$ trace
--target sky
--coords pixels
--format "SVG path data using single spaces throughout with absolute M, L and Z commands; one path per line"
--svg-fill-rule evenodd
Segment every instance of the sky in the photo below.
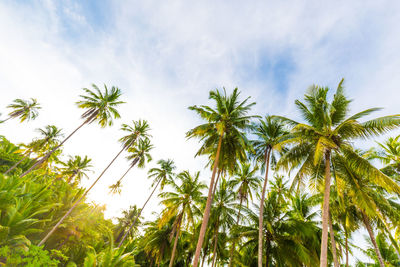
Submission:
M 309 86 L 315 84 L 335 89 L 341 78 L 345 78 L 346 94 L 353 99 L 352 113 L 371 107 L 385 107 L 376 116 L 399 113 L 400 79 L 400 1 L 171 1 L 50 1 L 16 1 L 6 0 L 0 2 L 0 110 L 3 119 L 7 113 L 6 107 L 15 98 L 37 98 L 43 107 L 36 121 L 20 124 L 15 120 L 2 125 L 0 132 L 14 142 L 28 142 L 38 134 L 33 129 L 50 124 L 58 125 L 67 135 L 79 125 L 81 111 L 75 105 L 84 87 L 90 88 L 91 84 L 117 86 L 122 90 L 125 104 L 120 107 L 122 119 L 115 121 L 113 127 L 102 129 L 95 124 L 84 127 L 64 145 L 65 155 L 87 155 L 93 159 L 94 171 L 83 185 L 89 185 L 119 150 L 118 140 L 121 136 L 120 125 L 139 119 L 147 119 L 151 127 L 152 141 L 155 147 L 152 154 L 154 160 L 143 170 L 134 169 L 125 179 L 122 194 L 114 197 L 108 194 L 108 186 L 116 181 L 129 166 L 124 157 L 119 158 L 90 194 L 90 199 L 106 206 L 106 216 L 112 218 L 131 205 L 141 205 L 149 194 L 151 182 L 146 177 L 147 170 L 154 166 L 158 159 L 173 158 L 179 170 L 202 171 L 202 180 L 209 182 L 209 170 L 203 170 L 206 159 L 193 157 L 199 145 L 196 140 L 186 140 L 185 133 L 202 121 L 186 107 L 197 104 L 208 104 L 208 91 L 224 87 L 229 91 L 238 86 L 243 98 L 250 96 L 257 103 L 252 114 L 275 114 L 299 118 L 293 101 L 302 97 Z M 149 217 L 153 211 L 161 211 L 154 198 L 143 215 Z

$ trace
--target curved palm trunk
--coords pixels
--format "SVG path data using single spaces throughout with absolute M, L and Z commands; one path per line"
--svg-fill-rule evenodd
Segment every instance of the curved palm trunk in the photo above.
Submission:
M 7 174 L 13 170 L 22 162 L 27 158 L 29 157 L 32 152 L 32 147 L 25 156 L 20 160 L 16 163 L 3 174 Z
M 230 252 L 230 254 L 229 267 L 232 267 L 233 263 L 233 259 L 235 247 L 236 244 L 235 239 L 232 242 L 232 246 Z M 243 199 L 243 197 L 241 197 L 239 206 L 238 215 L 236 222 L 236 225 L 239 225 L 239 223 L 241 212 L 242 205 Z
M 214 243 L 213 254 L 212 267 L 214 267 L 216 262 L 216 253 L 218 241 L 218 236 L 219 232 L 218 227 L 219 229 L 219 219 L 218 217 L 216 228 L 215 238 Z
M 132 229 L 135 226 L 136 222 L 140 216 L 143 210 L 150 199 L 154 193 L 161 181 L 161 179 L 160 178 L 150 195 L 146 201 L 143 206 L 138 213 L 136 217 L 130 226 L 128 230 L 125 234 L 120 242 L 119 241 L 118 247 L 120 247 L 122 243 L 123 243 L 126 238 L 128 234 Z
M 328 261 L 327 263 L 328 245 L 328 234 L 329 214 L 329 210 L 330 188 L 331 178 L 330 159 L 330 155 L 331 155 L 330 151 L 326 151 L 325 154 L 325 181 L 324 198 L 323 202 L 322 225 L 321 251 L 320 258 L 320 267 L 327 267 Z
M 38 245 L 39 246 L 40 246 L 45 243 L 47 239 L 51 236 L 58 227 L 65 219 L 75 208 L 85 197 L 99 180 L 118 157 L 124 150 L 125 148 L 124 146 L 120 151 L 112 160 L 108 165 L 102 172 L 99 176 L 93 183 L 85 192 L 73 205 L 67 212 L 57 223 L 46 236 L 42 239 Z
M 258 267 L 262 267 L 263 261 L 263 212 L 263 208 L 265 199 L 266 189 L 268 182 L 269 165 L 271 150 L 271 148 L 267 148 L 266 153 L 265 160 L 266 168 L 264 182 L 261 199 L 260 203 L 259 218 L 258 240 Z
M 199 235 L 199 237 L 197 245 L 193 264 L 193 267 L 198 267 L 200 256 L 201 251 L 204 240 L 205 235 L 210 215 L 211 206 L 213 198 L 213 194 L 214 182 L 217 169 L 219 161 L 220 154 L 223 134 L 219 137 L 219 141 L 215 160 L 211 179 L 209 189 L 206 206 L 203 216 L 202 223 Z
M 86 124 L 96 116 L 97 116 L 97 113 L 94 113 L 93 115 L 86 120 L 79 126 L 69 135 L 57 146 L 49 152 L 33 165 L 25 172 L 23 174 L 22 173 L 20 177 L 22 177 L 28 174 L 33 170 L 40 165 L 45 161 L 58 149 L 74 134 L 82 127 Z
M 340 266 L 338 260 L 336 248 L 336 243 L 335 241 L 333 228 L 332 224 L 332 220 L 330 214 L 329 215 L 329 230 L 331 242 L 332 252 L 333 256 L 334 264 L 335 267 L 339 267 Z
M 176 249 L 178 241 L 181 228 L 182 221 L 183 217 L 183 210 L 179 217 L 179 220 L 177 228 L 177 232 L 175 238 L 174 244 L 170 261 L 169 266 L 170 267 L 174 266 L 173 265 L 174 260 L 176 252 Z M 183 209 L 184 211 L 184 206 Z
M 385 265 L 381 254 L 377 245 L 375 237 L 373 232 L 367 215 L 362 211 L 361 211 L 363 219 L 364 224 L 369 234 L 371 241 L 372 242 L 381 267 L 385 267 Z

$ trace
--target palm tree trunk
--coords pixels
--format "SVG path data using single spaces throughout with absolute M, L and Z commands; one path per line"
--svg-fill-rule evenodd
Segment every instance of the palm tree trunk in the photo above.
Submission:
M 4 173 L 6 175 L 7 174 L 13 170 L 22 162 L 28 157 L 29 157 L 32 152 L 32 148 L 30 148 L 27 154 L 20 160 L 16 163 Z
M 129 168 L 127 170 L 123 175 L 117 182 L 117 183 L 120 182 L 121 182 L 121 181 L 126 175 L 136 164 L 139 160 L 139 159 L 140 158 L 136 157 Z
M 331 242 L 332 252 L 333 256 L 334 264 L 335 267 L 339 267 L 340 266 L 338 260 L 336 248 L 336 243 L 335 241 L 333 228 L 332 224 L 332 220 L 330 214 L 329 215 L 329 229 Z
M 261 199 L 260 203 L 259 218 L 258 240 L 258 267 L 262 267 L 263 261 L 263 250 L 262 252 L 263 246 L 263 208 L 265 199 L 266 189 L 268 183 L 269 163 L 270 159 L 271 149 L 269 146 L 266 150 L 265 159 L 266 168 L 264 182 Z
M 96 115 L 97 117 L 97 113 L 94 113 L 91 117 L 86 120 L 79 126 L 69 135 L 57 146 L 49 152 L 33 165 L 25 172 L 23 174 L 22 173 L 20 177 L 22 177 L 26 175 L 36 168 L 36 167 L 40 165 L 45 161 L 58 149 L 74 134 L 82 127 L 86 124 L 92 119 L 93 115 Z
M 150 199 L 154 193 L 161 181 L 161 179 L 160 178 L 150 195 L 146 201 L 143 206 L 138 213 L 136 217 L 130 226 L 128 230 L 125 234 L 120 242 L 119 241 L 118 247 L 120 247 L 123 242 L 126 238 L 128 234 L 135 225 L 143 210 Z
M 218 217 L 216 228 L 215 238 L 214 243 L 213 254 L 212 267 L 216 266 L 215 265 L 216 259 L 217 241 L 218 243 L 219 225 L 219 219 Z
M 363 219 L 363 221 L 368 232 L 372 243 L 373 243 L 374 248 L 379 261 L 379 263 L 381 267 L 385 267 L 385 265 L 381 254 L 377 245 L 375 237 L 373 232 L 368 218 L 366 214 L 362 211 L 361 211 Z
M 230 254 L 229 267 L 232 267 L 233 261 L 234 252 L 235 248 L 235 238 L 232 242 L 232 246 L 230 252 Z M 238 214 L 236 222 L 237 227 L 239 224 L 240 217 L 241 213 L 241 209 L 243 200 L 243 196 L 242 198 L 241 196 L 240 201 L 239 207 Z
M 181 226 L 183 218 L 183 210 L 179 217 L 179 220 L 177 228 L 177 232 L 175 238 L 174 244 L 170 261 L 169 266 L 170 267 L 174 266 L 173 265 L 174 260 L 176 252 L 176 249 L 178 241 L 181 228 Z M 184 211 L 184 206 L 183 209 Z
M 320 267 L 327 267 L 328 261 L 327 262 L 328 246 L 328 233 L 329 215 L 329 211 L 330 189 L 331 177 L 330 160 L 330 156 L 331 154 L 329 150 L 325 152 L 325 185 L 323 205 L 322 222 L 321 254 L 320 255 Z
M 75 177 L 76 173 L 74 173 L 68 178 L 67 182 L 69 185 L 74 177 Z
M 215 176 L 218 166 L 221 148 L 223 135 L 222 133 L 219 138 L 219 141 L 216 155 L 211 179 L 209 189 L 206 206 L 203 216 L 202 223 L 199 235 L 198 243 L 197 243 L 195 255 L 193 265 L 193 267 L 198 267 L 199 260 L 202 247 L 210 215 L 211 206 L 213 198 L 213 191 Z
M 99 176 L 93 183 L 85 192 L 73 205 L 67 212 L 57 223 L 46 236 L 42 239 L 38 245 L 39 246 L 40 246 L 46 242 L 46 241 L 53 233 L 58 227 L 65 219 L 75 208 L 85 197 L 99 180 L 113 163 L 124 150 L 125 148 L 124 146 L 120 151 L 112 160 L 108 165 L 102 172 Z

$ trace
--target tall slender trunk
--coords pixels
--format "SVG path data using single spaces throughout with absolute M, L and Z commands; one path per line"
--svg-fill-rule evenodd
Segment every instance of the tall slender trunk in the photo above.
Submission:
M 181 228 L 181 226 L 183 219 L 183 211 L 182 211 L 181 215 L 180 213 L 178 224 L 177 227 L 177 231 L 175 237 L 174 244 L 170 261 L 169 266 L 170 267 L 174 266 L 173 265 L 174 260 L 176 252 L 176 249 L 178 241 Z M 183 207 L 183 209 L 184 210 L 185 207 Z
M 79 126 L 69 135 L 57 146 L 49 152 L 33 165 L 25 172 L 23 174 L 22 173 L 20 177 L 22 177 L 26 175 L 36 168 L 36 167 L 40 165 L 45 161 L 58 149 L 74 134 L 82 127 L 90 121 L 89 119 L 92 119 L 93 115 L 88 119 L 86 120 Z M 96 115 L 97 117 L 97 114 Z
M 219 227 L 219 219 L 218 217 L 216 228 L 216 230 L 214 242 L 213 254 L 212 267 L 216 266 L 215 265 L 216 259 L 216 253 L 218 241 Z
M 362 211 L 361 211 L 363 219 L 364 224 L 369 234 L 371 241 L 372 242 L 381 267 L 385 267 L 385 265 L 381 254 L 377 245 L 375 237 L 373 232 L 367 215 Z
M 150 199 L 154 193 L 161 181 L 161 179 L 160 178 L 150 195 L 147 199 L 143 206 L 140 210 L 132 223 L 120 242 L 119 241 L 118 247 L 120 247 L 122 243 L 123 243 L 126 238 L 128 234 L 132 229 L 135 226 L 136 222 L 140 216 L 143 210 Z
M 231 251 L 230 249 L 230 254 L 229 267 L 232 267 L 233 263 L 233 259 L 236 242 L 235 241 L 237 240 L 233 239 L 232 244 Z M 242 198 L 241 196 L 240 201 L 239 207 L 238 214 L 236 222 L 237 227 L 239 224 L 240 217 L 241 213 L 242 204 L 243 200 L 243 196 Z
M 340 266 L 338 260 L 336 248 L 336 243 L 335 241 L 333 228 L 332 224 L 332 220 L 330 214 L 329 215 L 329 229 L 331 242 L 332 252 L 333 256 L 334 264 L 335 267 L 339 267 Z
M 330 159 L 331 153 L 330 150 L 329 150 L 325 152 L 325 181 L 324 198 L 323 202 L 322 225 L 321 251 L 320 258 L 320 267 L 327 267 L 328 261 L 327 262 L 328 246 L 328 233 L 329 215 L 329 211 L 330 189 L 331 178 Z
M 210 215 L 211 206 L 213 198 L 213 191 L 215 176 L 218 166 L 220 153 L 222 142 L 223 134 L 221 134 L 219 138 L 219 141 L 216 155 L 211 179 L 209 189 L 206 206 L 203 217 L 197 245 L 193 264 L 193 267 L 198 267 L 199 260 L 202 247 Z
M 108 165 L 102 172 L 99 176 L 93 183 L 85 192 L 73 205 L 67 212 L 57 223 L 46 236 L 42 239 L 38 245 L 39 246 L 40 246 L 46 242 L 46 241 L 53 233 L 58 227 L 65 219 L 75 208 L 85 197 L 99 180 L 113 163 L 124 150 L 125 149 L 125 145 L 120 151 L 112 160 Z
M 136 157 L 129 168 L 127 170 L 123 175 L 117 182 L 117 183 L 122 181 L 122 180 L 132 168 L 136 165 L 139 160 L 139 159 L 140 158 Z
M 76 173 L 74 173 L 68 178 L 67 182 L 69 185 L 74 177 L 75 177 Z
M 27 158 L 29 157 L 32 152 L 32 148 L 30 148 L 27 154 L 20 160 L 7 170 L 4 174 L 7 174 L 13 170 L 22 162 Z
M 260 203 L 259 218 L 258 240 L 258 267 L 262 267 L 263 261 L 263 250 L 262 252 L 263 246 L 263 211 L 264 203 L 265 199 L 266 189 L 268 182 L 269 164 L 272 147 L 268 147 L 266 150 L 265 159 L 266 169 L 265 173 L 264 182 L 261 199 Z

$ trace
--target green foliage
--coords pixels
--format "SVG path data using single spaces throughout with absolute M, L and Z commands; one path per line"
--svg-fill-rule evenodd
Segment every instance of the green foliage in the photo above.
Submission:
M 7 246 L 0 247 L 0 266 L 16 266 L 37 267 L 58 266 L 59 262 L 56 258 L 61 258 L 65 260 L 67 258 L 58 251 L 52 251 L 50 254 L 46 249 L 45 251 L 42 247 L 34 246 L 33 245 L 26 249 L 18 248 L 11 248 Z

